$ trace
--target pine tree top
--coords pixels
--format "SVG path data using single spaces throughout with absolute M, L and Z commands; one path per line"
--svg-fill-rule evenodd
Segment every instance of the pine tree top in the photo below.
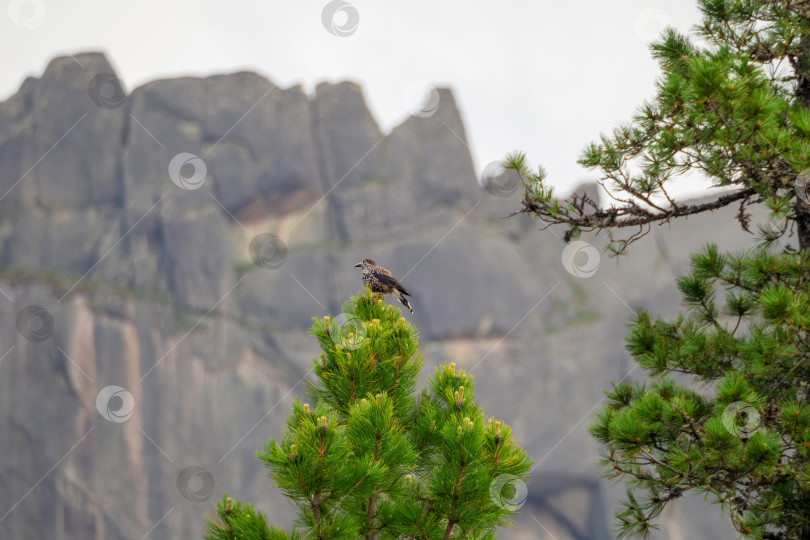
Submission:
M 305 538 L 494 538 L 495 527 L 509 524 L 508 517 L 524 503 L 526 492 L 523 480 L 532 462 L 516 442 L 508 425 L 493 418 L 487 420 L 473 393 L 475 379 L 451 363 L 436 368 L 427 388 L 416 394 L 415 388 L 422 361 L 415 328 L 403 319 L 400 311 L 366 289 L 345 303 L 341 315 L 313 319 L 311 331 L 323 351 L 313 362 L 314 379 L 306 385 L 313 405 L 295 400 L 283 434 L 257 453 L 275 483 L 298 508 L 297 524 Z M 268 527 L 264 518 L 249 505 L 224 496 L 207 525 L 205 540 L 289 538 L 283 530 Z M 300 534 L 294 528 L 289 537 Z

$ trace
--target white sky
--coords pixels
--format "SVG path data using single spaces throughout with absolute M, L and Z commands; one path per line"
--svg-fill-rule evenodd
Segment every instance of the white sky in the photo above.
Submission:
M 319 81 L 355 80 L 363 85 L 367 102 L 385 132 L 404 119 L 413 105 L 413 89 L 423 84 L 452 87 L 463 115 L 477 170 L 515 149 L 526 150 L 533 165 L 541 164 L 549 170 L 549 182 L 564 192 L 593 175 L 575 163 L 583 147 L 620 121 L 628 120 L 642 100 L 652 96 L 657 69 L 648 52 L 648 43 L 667 23 L 687 32 L 700 18 L 693 0 L 482 1 L 478 0 L 348 0 L 360 18 L 355 31 L 345 38 L 330 34 L 322 24 L 321 15 L 329 0 L 228 0 L 118 0 L 2 0 L 7 9 L 0 11 L 0 48 L 4 51 L 0 78 L 0 101 L 13 94 L 27 75 L 39 76 L 53 56 L 99 49 L 105 52 L 129 90 L 155 78 L 223 73 L 247 69 L 261 73 L 283 88 L 300 83 L 310 92 Z M 338 25 L 346 22 L 346 10 L 335 15 Z

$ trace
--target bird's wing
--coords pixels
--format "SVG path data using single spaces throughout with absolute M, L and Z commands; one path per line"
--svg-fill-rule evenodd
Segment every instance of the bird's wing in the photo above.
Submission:
M 400 291 L 404 295 L 411 296 L 411 293 L 394 278 L 387 271 L 384 273 L 380 271 L 374 271 L 374 277 L 378 280 L 385 285 L 393 287 Z

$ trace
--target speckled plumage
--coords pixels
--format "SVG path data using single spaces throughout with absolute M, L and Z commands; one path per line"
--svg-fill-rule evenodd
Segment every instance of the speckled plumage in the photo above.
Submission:
M 413 314 L 413 310 L 406 296 L 411 296 L 411 293 L 394 278 L 389 270 L 376 264 L 373 259 L 363 259 L 362 263 L 358 263 L 353 266 L 362 268 L 362 272 L 361 276 L 364 283 L 369 286 L 372 292 L 386 294 L 390 294 L 398 300 Z

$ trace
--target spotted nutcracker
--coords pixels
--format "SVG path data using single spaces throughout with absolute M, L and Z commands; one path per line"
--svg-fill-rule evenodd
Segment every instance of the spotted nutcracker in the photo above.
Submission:
M 411 295 L 391 274 L 386 268 L 377 265 L 373 259 L 363 259 L 363 261 L 354 265 L 354 267 L 362 267 L 362 279 L 365 284 L 369 286 L 372 292 L 386 294 L 390 293 L 397 299 L 413 314 L 413 310 L 406 297 Z

